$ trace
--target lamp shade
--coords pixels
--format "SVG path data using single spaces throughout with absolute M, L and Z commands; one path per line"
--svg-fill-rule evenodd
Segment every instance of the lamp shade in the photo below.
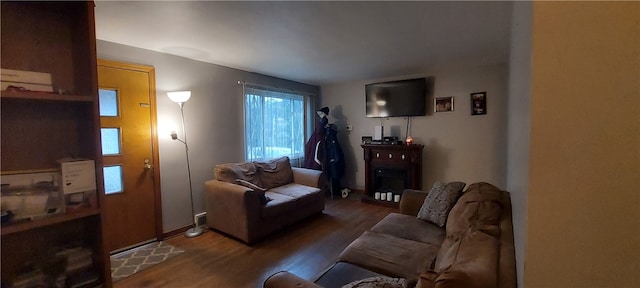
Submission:
M 178 103 L 183 103 L 187 102 L 190 98 L 191 94 L 191 91 L 177 91 L 175 92 L 168 92 L 167 94 L 168 96 L 173 102 Z

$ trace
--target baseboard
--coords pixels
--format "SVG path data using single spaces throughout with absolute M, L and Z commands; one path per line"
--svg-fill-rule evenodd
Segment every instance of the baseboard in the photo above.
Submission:
M 163 234 L 163 238 L 166 238 L 171 237 L 183 234 L 188 230 L 194 227 L 192 226 L 194 225 L 190 225 L 185 227 L 184 227 L 174 230 L 164 233 Z
M 351 189 L 351 193 L 364 194 L 365 192 L 364 190 L 356 189 Z
M 193 223 L 192 225 L 191 225 L 174 230 L 164 233 L 163 234 L 163 238 L 165 238 L 183 234 L 188 230 L 194 227 Z M 206 222 L 206 212 L 204 212 L 194 215 L 194 222 L 198 224 L 198 228 L 199 227 L 206 230 L 207 229 Z

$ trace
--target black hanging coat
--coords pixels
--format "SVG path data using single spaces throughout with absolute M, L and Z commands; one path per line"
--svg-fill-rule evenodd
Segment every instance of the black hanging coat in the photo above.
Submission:
M 344 155 L 340 145 L 337 139 L 337 134 L 338 132 L 335 124 L 331 124 L 326 130 L 326 141 L 325 145 L 326 157 L 327 164 L 324 170 L 334 183 L 340 183 L 340 179 L 344 176 L 345 172 L 345 168 Z

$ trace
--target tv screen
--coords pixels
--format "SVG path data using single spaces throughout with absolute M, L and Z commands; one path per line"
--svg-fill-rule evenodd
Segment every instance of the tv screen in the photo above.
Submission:
M 375 83 L 365 85 L 366 117 L 392 117 L 415 116 L 422 116 L 426 115 L 426 78 L 418 78 L 416 79 L 411 79 L 387 82 Z

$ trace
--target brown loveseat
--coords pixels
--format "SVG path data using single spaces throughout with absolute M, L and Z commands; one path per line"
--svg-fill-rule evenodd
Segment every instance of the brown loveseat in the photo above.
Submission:
M 471 287 L 512 288 L 516 287 L 515 257 L 512 226 L 510 197 L 508 192 L 502 191 L 488 183 L 476 183 L 469 186 L 452 208 L 446 220 L 446 229 L 416 217 L 428 193 L 414 190 L 407 190 L 403 193 L 400 205 L 400 213 L 391 213 L 373 227 L 351 243 L 341 254 L 337 263 L 317 278 L 314 284 L 287 272 L 278 272 L 267 279 L 264 284 L 264 288 L 285 287 L 338 287 L 363 278 L 368 279 L 368 282 L 398 280 L 387 277 L 400 278 L 404 285 L 392 284 L 383 287 Z
M 211 228 L 217 230 L 240 240 L 250 245 L 263 238 L 269 234 L 301 220 L 311 215 L 321 213 L 324 208 L 324 195 L 321 189 L 321 171 L 291 167 L 289 158 L 284 157 L 267 162 L 254 162 L 219 164 L 214 169 L 215 179 L 205 182 L 207 225 Z

